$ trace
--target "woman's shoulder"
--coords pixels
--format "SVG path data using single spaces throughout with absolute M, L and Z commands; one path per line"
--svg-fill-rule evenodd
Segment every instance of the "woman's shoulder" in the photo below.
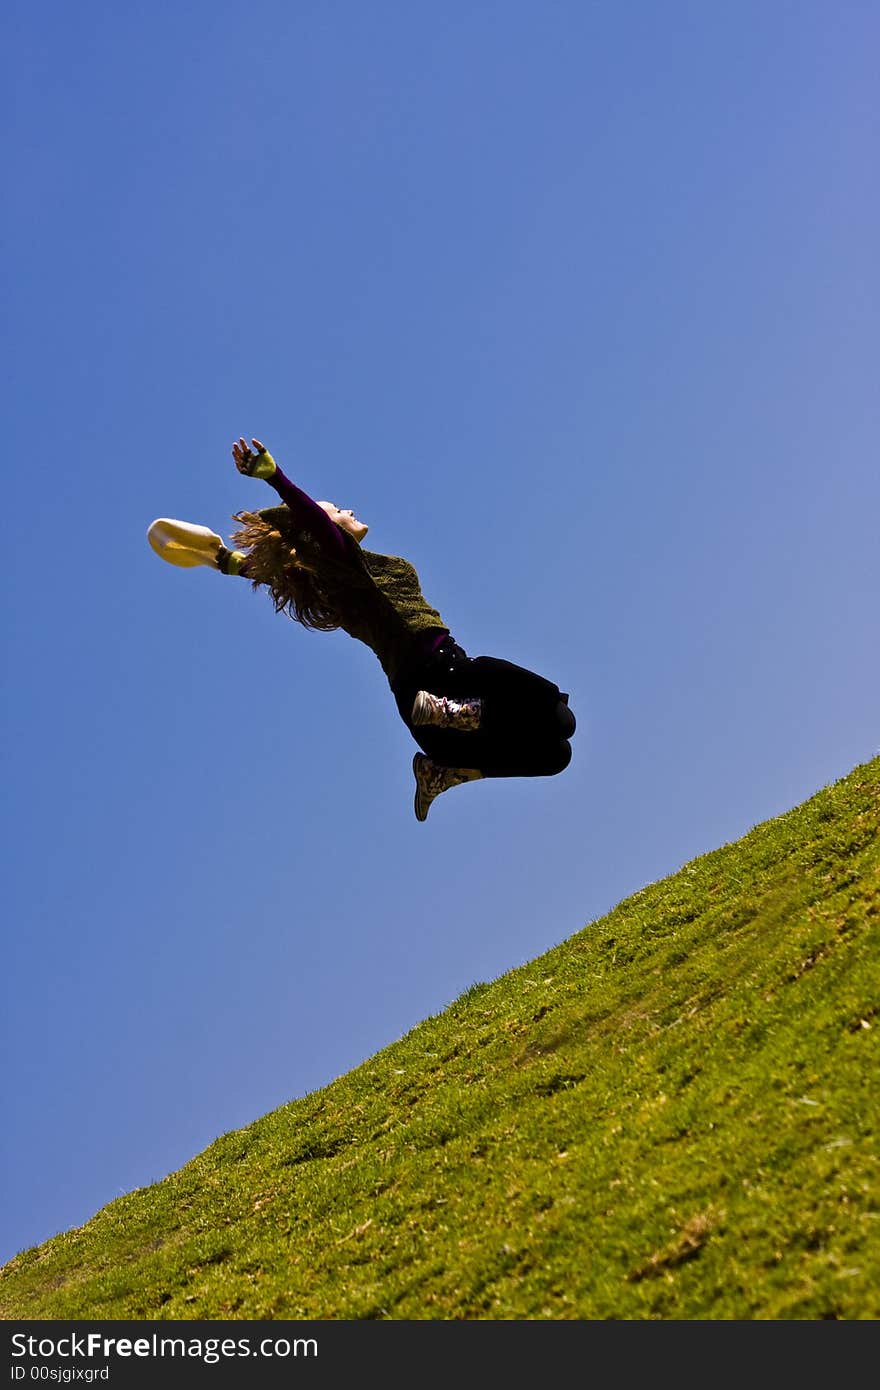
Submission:
M 413 568 L 410 562 L 403 557 L 365 550 L 362 546 L 357 548 L 368 565 L 386 569 L 394 569 Z

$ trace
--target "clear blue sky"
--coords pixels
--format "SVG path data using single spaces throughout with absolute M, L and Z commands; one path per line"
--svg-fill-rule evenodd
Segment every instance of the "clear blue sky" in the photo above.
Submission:
M 5 411 L 3 1177 L 0 1260 L 86 1220 L 111 1199 L 173 1172 L 220 1135 L 333 1081 L 480 982 L 531 961 L 646 884 L 791 807 L 878 753 L 878 359 L 878 8 L 865 0 L 715 3 L 554 0 L 194 3 L 178 7 L 12 2 L 6 9 Z M 377 658 L 343 634 L 306 633 L 243 582 L 162 565 L 144 539 L 155 516 L 187 518 L 228 534 L 230 514 L 275 496 L 234 471 L 230 443 L 255 433 L 308 492 L 354 508 L 371 526 L 369 547 L 407 556 L 461 645 L 535 668 L 569 691 L 579 722 L 570 769 L 553 779 L 483 781 L 446 794 L 419 825 L 412 812 L 411 738 L 399 720 Z

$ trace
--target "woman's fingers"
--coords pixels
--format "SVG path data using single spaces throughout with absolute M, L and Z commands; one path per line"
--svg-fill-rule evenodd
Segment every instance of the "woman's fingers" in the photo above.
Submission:
M 252 455 L 252 450 L 246 442 L 244 437 L 240 436 L 238 440 L 232 444 L 232 452 L 236 465 L 241 469 L 246 467 Z M 252 438 L 253 449 L 258 454 L 265 452 L 265 447 L 257 438 Z

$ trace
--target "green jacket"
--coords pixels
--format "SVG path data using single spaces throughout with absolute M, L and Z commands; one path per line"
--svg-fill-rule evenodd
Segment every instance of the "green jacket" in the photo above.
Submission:
M 393 689 L 398 679 L 425 654 L 425 632 L 449 631 L 438 611 L 428 604 L 422 593 L 417 572 L 411 563 L 402 557 L 386 555 L 363 549 L 353 538 L 347 537 L 345 558 L 332 557 L 314 543 L 308 532 L 290 532 L 290 510 L 284 506 L 260 510 L 259 516 L 290 535 L 294 544 L 308 554 L 309 564 L 337 611 L 342 629 L 374 651 Z

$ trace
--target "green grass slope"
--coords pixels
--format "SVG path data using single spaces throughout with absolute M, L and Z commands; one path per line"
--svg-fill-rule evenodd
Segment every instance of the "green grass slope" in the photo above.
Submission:
M 16 1257 L 0 1271 L 0 1313 L 6 1319 L 877 1319 L 880 1315 L 880 833 L 880 760 L 875 758 L 793 810 L 644 889 L 528 966 L 470 990 L 446 1010 L 334 1083 L 220 1139 L 177 1173 L 105 1206 L 90 1222 Z

